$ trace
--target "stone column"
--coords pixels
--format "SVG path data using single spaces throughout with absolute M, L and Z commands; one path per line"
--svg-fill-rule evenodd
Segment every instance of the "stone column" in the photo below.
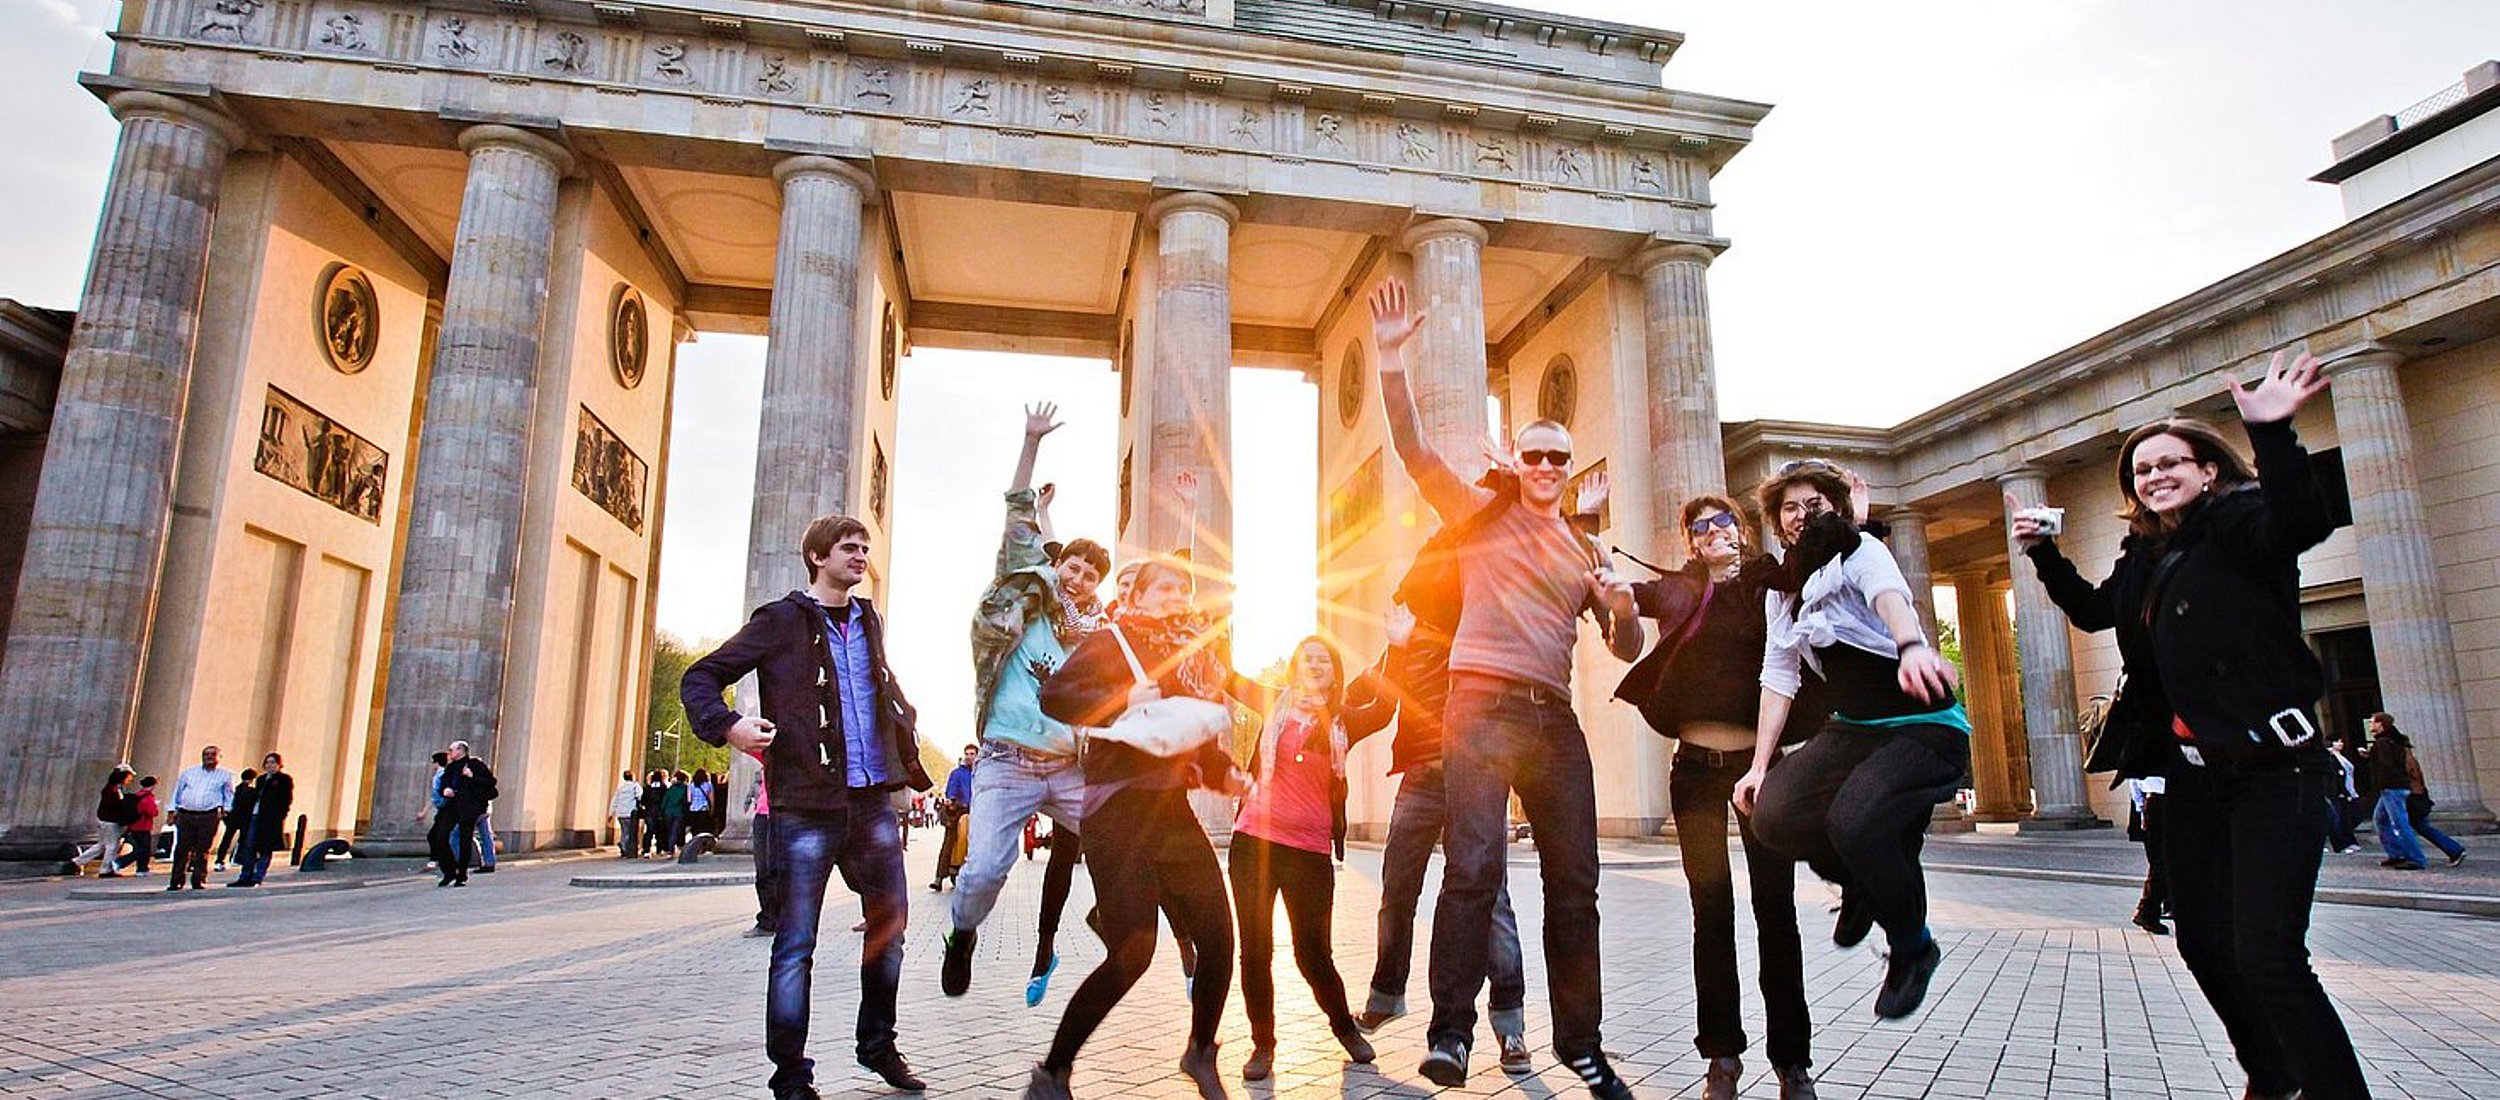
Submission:
M 1437 219 L 1417 224 L 1406 231 L 1400 245 L 1413 259 L 1413 304 L 1428 313 L 1406 356 L 1407 379 L 1417 405 L 1423 436 L 1465 481 L 1472 482 L 1483 473 L 1487 425 L 1488 370 L 1481 255 L 1489 235 L 1479 223 L 1460 219 Z
M 208 263 L 210 237 L 228 154 L 246 137 L 237 123 L 209 106 L 148 92 L 123 90 L 108 102 L 122 126 L 88 274 L 61 375 L 44 461 L 38 481 L 0 687 L 0 856 L 49 860 L 93 833 L 94 792 L 127 749 L 170 511 L 172 481 Z M 175 765 L 168 761 L 141 762 L 151 769 Z
M 2015 637 L 2035 808 L 2025 827 L 2047 829 L 2090 827 L 2106 824 L 2093 815 L 2085 788 L 2069 628 L 2063 613 L 2055 607 L 2022 552 L 2013 546 L 2009 532 L 2007 543 L 2015 605 Z M 1998 484 L 2024 508 L 2046 502 L 2047 472 L 2034 467 L 2021 467 L 1997 477 Z
M 2374 347 L 2337 361 L 2332 367 L 2332 402 L 2342 452 L 2383 706 L 2414 741 L 2427 780 L 2439 797 L 2437 815 L 2484 822 L 2492 819 L 2477 782 L 2448 613 L 2445 608 L 2414 456 L 2414 442 L 2397 371 L 2402 355 Z
M 424 836 L 431 754 L 453 739 L 468 740 L 474 754 L 491 761 L 499 727 L 524 505 L 523 473 L 529 466 L 559 185 L 574 163 L 566 149 L 543 136 L 497 124 L 463 130 L 459 142 L 469 161 L 435 355 L 427 384 L 391 650 L 365 845 L 388 854 L 414 851 Z
M 1928 521 L 1924 514 L 1911 509 L 1894 509 L 1881 518 L 1891 527 L 1887 545 L 1911 589 L 1913 605 L 1927 639 L 1932 643 L 1937 639 L 1937 621 L 1933 592 L 1933 581 L 1927 533 Z
M 1240 216 L 1231 202 L 1209 193 L 1185 192 L 1159 199 L 1144 214 L 1158 235 L 1150 404 L 1152 428 L 1146 465 L 1152 479 L 1138 505 L 1146 510 L 1148 548 L 1161 553 L 1187 547 L 1200 570 L 1199 599 L 1210 611 L 1223 612 L 1230 600 L 1232 510 L 1229 385 L 1233 359 L 1229 263 L 1229 232 Z M 1175 479 L 1186 471 L 1199 485 L 1194 501 L 1184 500 L 1174 489 Z
M 1651 546 L 1670 566 L 1682 562 L 1686 540 L 1674 524 L 1684 501 L 1703 492 L 1725 492 L 1726 478 L 1708 315 L 1706 271 L 1715 254 L 1711 249 L 1686 242 L 1651 246 L 1634 257 L 1633 268 L 1640 276 L 1644 297 L 1645 352 L 1649 379 L 1650 469 L 1654 534 Z M 1932 621 L 1931 609 L 1922 614 Z
M 1953 575 L 1967 708 L 1973 725 L 1972 768 L 1976 797 L 1972 817 L 1979 822 L 2020 821 L 2030 804 L 2026 746 L 2010 716 L 2007 683 L 2014 660 L 2005 609 L 2005 590 L 1995 585 L 1986 570 Z
M 823 514 L 850 514 L 859 437 L 860 305 L 865 217 L 878 191 L 874 179 L 857 165 L 824 156 L 791 156 L 773 170 L 782 198 L 746 570 L 745 611 L 809 584 L 798 548 L 807 524 Z M 760 765 L 745 754 L 733 754 L 724 837 L 742 844 L 749 832 Z M 751 679 L 739 687 L 742 710 L 752 713 L 757 703 Z

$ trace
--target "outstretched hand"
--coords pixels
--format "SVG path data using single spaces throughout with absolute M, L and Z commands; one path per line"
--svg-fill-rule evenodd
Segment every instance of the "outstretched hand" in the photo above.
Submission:
M 1602 470 L 1592 472 L 1581 479 L 1576 493 L 1575 514 L 1590 515 L 1603 510 L 1609 498 L 1610 488 L 1608 474 Z
M 1031 439 L 1040 439 L 1063 425 L 1056 418 L 1056 407 L 1054 403 L 1044 402 L 1025 406 L 1025 435 Z
M 2306 352 L 2301 353 L 2289 366 L 2284 365 L 2285 351 L 2276 351 L 2263 375 L 2253 384 L 2244 387 L 2234 373 L 2226 369 L 2221 376 L 2244 421 L 2250 423 L 2271 423 L 2290 419 L 2307 400 L 2328 387 L 2324 361 Z
M 1410 309 L 1408 288 L 1402 280 L 1391 278 L 1383 281 L 1369 297 L 1375 344 L 1384 353 L 1395 353 L 1417 332 L 1426 316 L 1424 311 Z

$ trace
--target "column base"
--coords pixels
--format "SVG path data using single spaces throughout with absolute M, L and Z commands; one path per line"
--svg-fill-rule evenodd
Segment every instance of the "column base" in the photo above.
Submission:
M 1932 811 L 1927 829 L 1930 834 L 1968 832 L 1975 830 L 1974 823 L 1962 815 L 1954 802 L 1948 801 L 1936 805 Z
M 59 826 L 31 825 L 0 827 L 0 862 L 60 863 L 75 855 L 79 848 L 96 840 L 95 828 L 92 824 L 83 831 Z
M 2479 803 L 2461 803 L 2457 805 L 2435 804 L 2430 817 L 2431 822 L 2450 834 L 2475 835 L 2500 834 L 2500 815 Z
M 2036 814 L 2019 822 L 2017 832 L 2025 834 L 2084 831 L 2111 828 L 2114 823 L 2091 814 L 2088 810 L 2050 815 Z

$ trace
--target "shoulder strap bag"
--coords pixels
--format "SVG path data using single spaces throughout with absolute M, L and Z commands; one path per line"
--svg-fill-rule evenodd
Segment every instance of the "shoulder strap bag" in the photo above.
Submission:
M 1090 739 L 1119 743 L 1157 757 L 1180 757 L 1232 731 L 1231 711 L 1220 703 L 1183 696 L 1162 698 L 1128 708 L 1104 728 L 1090 731 Z M 1153 683 L 1119 626 L 1109 628 L 1138 683 Z

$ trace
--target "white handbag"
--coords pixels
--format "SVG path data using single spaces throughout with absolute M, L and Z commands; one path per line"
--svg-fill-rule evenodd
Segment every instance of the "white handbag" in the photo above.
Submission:
M 1129 707 L 1106 727 L 1090 731 L 1090 739 L 1112 741 L 1158 757 L 1178 757 L 1229 734 L 1233 726 L 1230 710 L 1222 704 L 1190 697 L 1168 697 Z M 1108 627 L 1139 683 L 1153 683 L 1118 626 Z

